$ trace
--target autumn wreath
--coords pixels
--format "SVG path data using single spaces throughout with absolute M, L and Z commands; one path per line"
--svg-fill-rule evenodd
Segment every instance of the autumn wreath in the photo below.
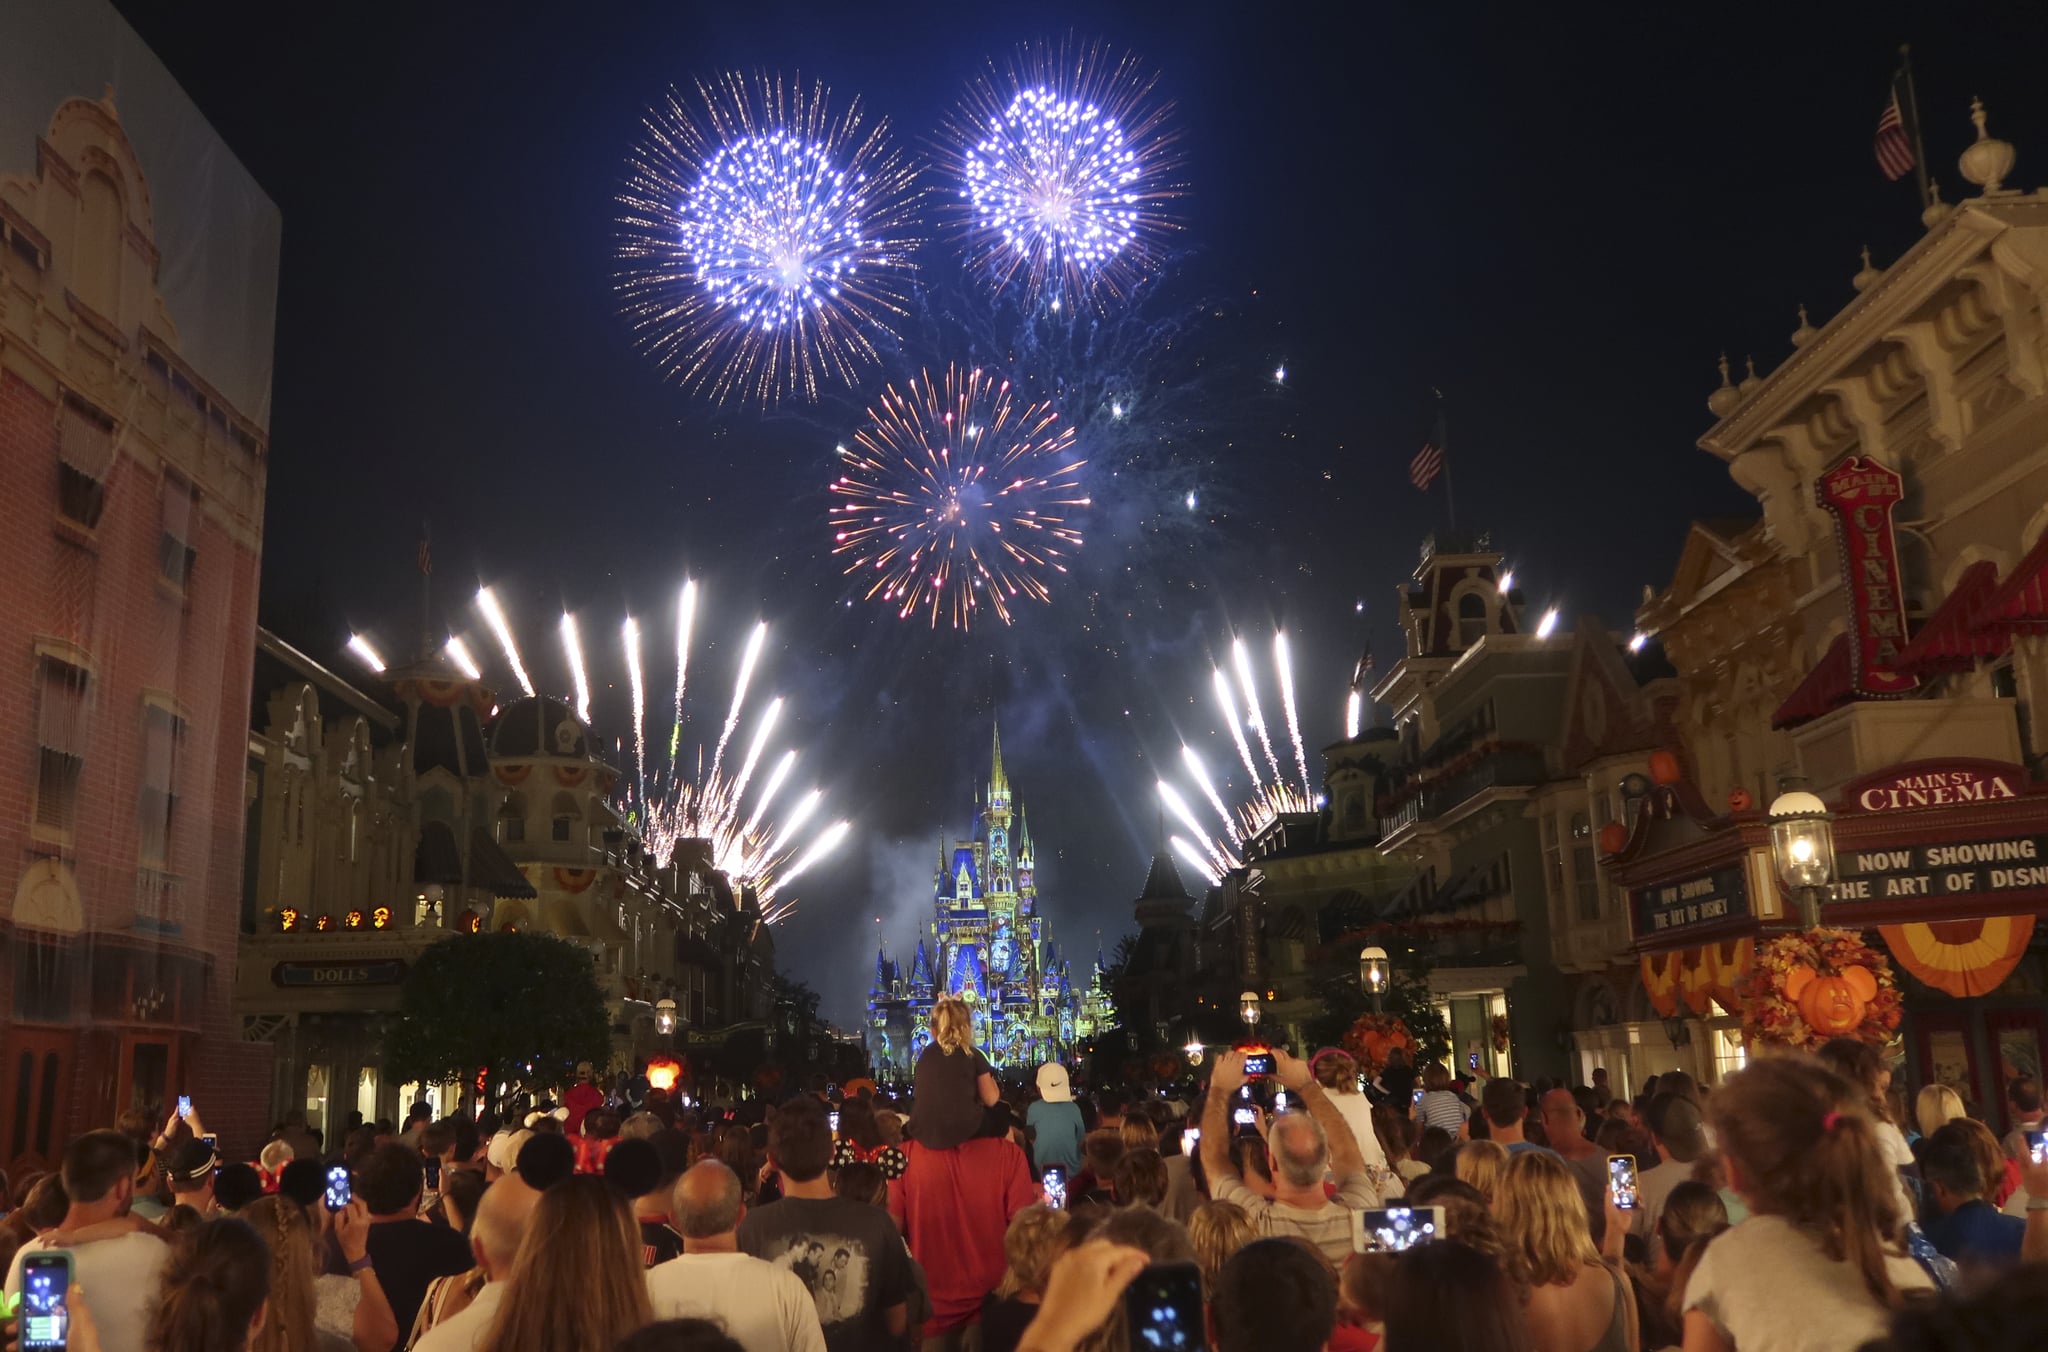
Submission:
M 1490 1026 L 1492 1050 L 1497 1054 L 1507 1052 L 1510 1044 L 1510 1025 L 1508 1017 L 1504 1014 L 1493 1015 Z
M 1391 1015 L 1367 1013 L 1359 1017 L 1342 1039 L 1342 1046 L 1357 1062 L 1361 1071 L 1369 1078 L 1375 1078 L 1385 1066 L 1389 1051 L 1399 1048 L 1413 1057 L 1417 1044 L 1411 1032 L 1400 1018 Z
M 1901 1004 L 1888 957 L 1854 931 L 1823 927 L 1777 936 L 1757 948 L 1753 970 L 1743 979 L 1740 995 L 1745 1040 L 1811 1050 L 1836 1037 L 1853 1037 L 1875 1044 L 1887 1043 L 1900 1025 Z

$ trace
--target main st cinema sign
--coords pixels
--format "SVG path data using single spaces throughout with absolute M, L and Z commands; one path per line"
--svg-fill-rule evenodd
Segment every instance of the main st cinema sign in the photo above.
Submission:
M 2019 831 L 1970 839 L 1838 849 L 1836 881 L 1829 889 L 1829 901 L 1858 902 L 2024 892 L 2048 889 L 2048 834 Z M 2021 798 L 2026 787 L 2017 770 L 1988 764 L 1919 767 L 1853 788 L 1846 796 L 1864 813 L 1876 814 L 2009 803 Z M 1914 823 L 1939 821 L 1915 814 Z

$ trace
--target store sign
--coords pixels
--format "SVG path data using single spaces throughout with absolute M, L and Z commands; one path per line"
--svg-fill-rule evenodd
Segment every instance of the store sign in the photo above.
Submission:
M 1664 935 L 1671 935 L 1750 916 L 1751 910 L 1744 869 L 1739 863 L 1720 869 L 1671 882 L 1634 889 L 1630 893 L 1636 936 L 1638 940 Z
M 1924 766 L 1855 788 L 1850 795 L 1855 805 L 1865 812 L 1885 812 L 1919 808 L 2010 801 L 2021 796 L 2020 772 L 1993 767 L 1952 766 L 1947 768 Z
M 1827 471 L 1815 485 L 1818 504 L 1835 517 L 1842 571 L 1848 594 L 1852 630 L 1850 648 L 1853 688 L 1863 696 L 1896 696 L 1916 689 L 1918 679 L 1895 668 L 1907 639 L 1906 614 L 1892 514 L 1902 497 L 1902 476 L 1871 458 L 1852 454 Z
M 408 970 L 407 962 L 396 959 L 360 962 L 280 962 L 273 967 L 272 977 L 275 985 L 286 988 L 384 986 L 401 984 Z
M 1958 896 L 2048 890 L 2048 835 L 2019 835 L 1964 842 L 1840 852 L 1837 858 L 1837 881 L 1829 887 L 1829 902 L 1881 901 L 1902 898 Z

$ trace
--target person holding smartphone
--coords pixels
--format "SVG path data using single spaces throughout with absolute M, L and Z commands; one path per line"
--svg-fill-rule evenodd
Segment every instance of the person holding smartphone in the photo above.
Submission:
M 126 1213 L 133 1193 L 136 1150 L 133 1139 L 109 1129 L 80 1135 L 66 1148 L 60 1170 L 70 1203 L 58 1229 L 23 1244 L 8 1269 L 5 1290 L 9 1298 L 21 1295 L 24 1260 L 33 1254 L 55 1250 L 68 1251 L 71 1262 L 71 1305 L 84 1305 L 108 1349 L 143 1348 L 148 1311 L 157 1296 L 170 1250 L 153 1228 Z
M 1388 1195 L 1399 1196 L 1403 1188 L 1390 1172 L 1370 1173 L 1347 1121 L 1311 1074 L 1308 1064 L 1276 1048 L 1274 1077 L 1304 1109 L 1276 1116 L 1267 1134 L 1266 1145 L 1275 1192 L 1270 1202 L 1247 1187 L 1231 1160 L 1228 1147 L 1232 1132 L 1228 1116 L 1245 1081 L 1243 1053 L 1228 1051 L 1217 1058 L 1206 1103 L 1200 1143 L 1204 1170 L 1213 1200 L 1233 1202 L 1243 1208 L 1262 1235 L 1297 1236 L 1316 1246 L 1333 1264 L 1342 1265 L 1351 1249 L 1350 1211 L 1382 1206 Z M 1335 1201 L 1323 1191 L 1325 1170 L 1336 1175 Z

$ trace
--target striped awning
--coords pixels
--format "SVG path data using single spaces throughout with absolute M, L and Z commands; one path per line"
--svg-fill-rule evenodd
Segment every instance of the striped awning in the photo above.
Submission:
M 1919 627 L 1900 655 L 1897 668 L 1919 676 L 1971 670 L 1980 658 L 1998 656 L 2010 646 L 2010 634 L 2002 628 L 1981 624 L 1981 617 L 1990 599 L 2000 591 L 1995 563 L 1982 560 L 1970 566 L 1938 608 Z
M 2032 549 L 1996 588 L 1972 617 L 1972 627 L 1982 630 L 1995 630 L 2003 635 L 2048 633 L 2048 532 L 2044 532 Z
M 1771 727 L 1775 730 L 1782 730 L 1825 714 L 1854 697 L 1853 679 L 1848 636 L 1837 637 L 1820 660 L 1772 716 Z

